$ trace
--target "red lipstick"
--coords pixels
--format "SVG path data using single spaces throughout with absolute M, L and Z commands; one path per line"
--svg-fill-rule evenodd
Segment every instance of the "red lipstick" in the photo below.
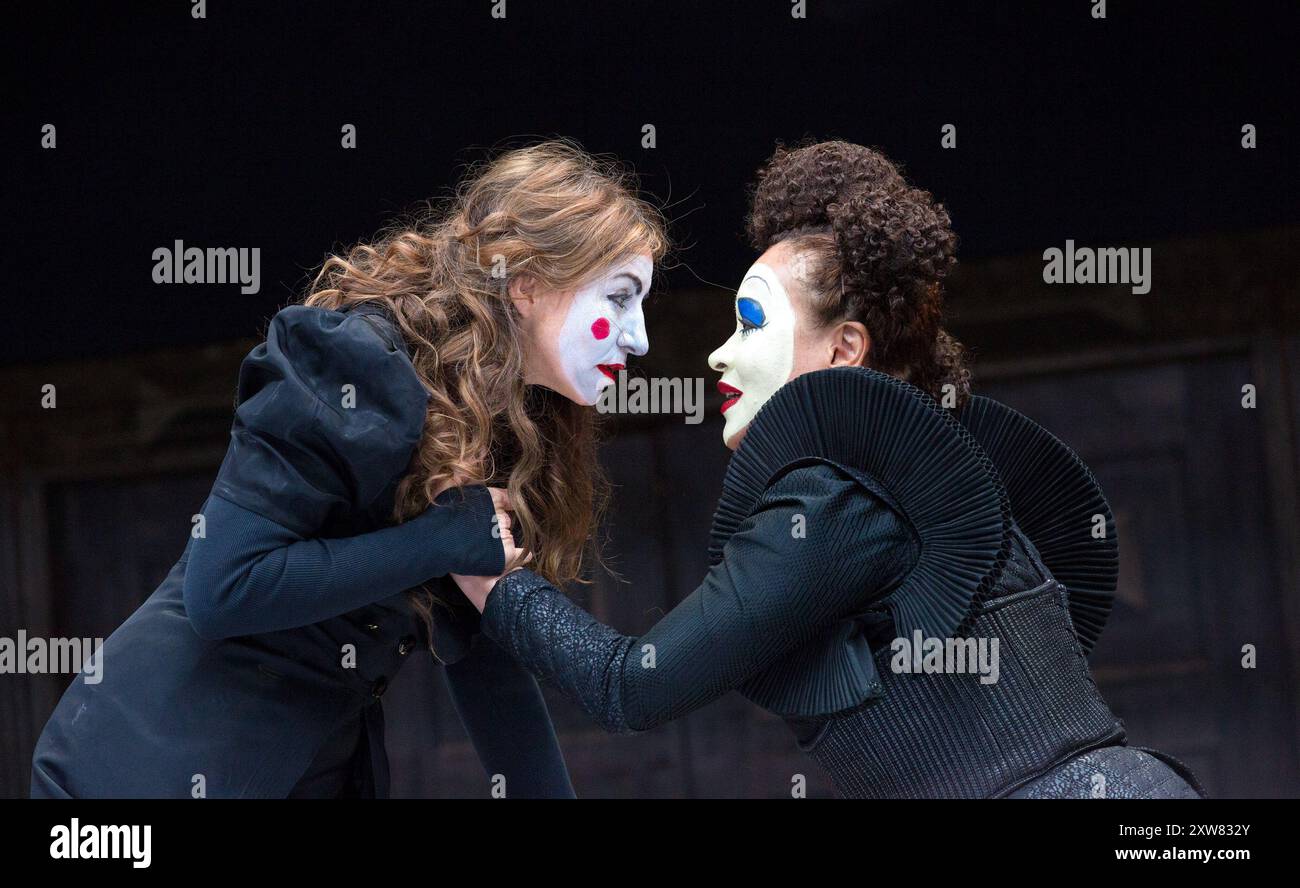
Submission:
M 617 373 L 625 368 L 625 364 L 601 364 L 596 367 L 609 378 L 617 382 Z
M 742 391 L 719 380 L 717 387 L 720 393 L 724 396 L 724 400 L 721 406 L 721 412 L 725 413 L 729 408 L 735 404 L 742 394 Z

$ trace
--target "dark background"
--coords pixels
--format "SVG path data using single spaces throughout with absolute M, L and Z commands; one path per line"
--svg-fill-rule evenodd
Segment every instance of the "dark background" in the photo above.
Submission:
M 1086 0 L 1028 4 L 807 1 L 807 20 L 792 20 L 787 0 L 695 3 L 507 1 L 507 19 L 493 20 L 489 0 L 460 3 L 208 4 L 207 20 L 193 21 L 187 4 L 47 4 L 18 13 L 10 30 L 3 126 L 4 337 L 0 338 L 0 634 L 106 635 L 150 593 L 176 558 L 225 448 L 237 363 L 278 307 L 296 298 L 325 254 L 371 234 L 396 213 L 446 193 L 465 163 L 531 136 L 562 135 L 630 162 L 670 217 L 678 247 L 646 309 L 652 345 L 643 373 L 712 378 L 703 360 L 731 329 L 727 292 L 754 257 L 742 239 L 746 187 L 777 141 L 838 137 L 881 147 L 948 206 L 963 246 L 950 289 L 954 332 L 974 350 L 977 387 L 1026 411 L 1078 448 L 1101 478 L 1119 518 L 1124 567 L 1117 614 L 1092 659 L 1100 685 L 1138 741 L 1186 757 L 1218 795 L 1295 795 L 1300 635 L 1297 583 L 1298 294 L 1294 4 L 1112 3 L 1100 22 Z M 609 527 L 624 585 L 603 579 L 581 599 L 625 631 L 640 631 L 691 589 L 703 570 L 708 521 L 727 458 L 713 402 L 705 426 L 683 425 L 680 417 L 618 418 L 604 456 L 618 489 Z M 587 795 L 784 795 L 796 771 L 827 787 L 780 725 L 733 696 L 679 722 L 637 738 L 605 738 L 560 699 L 553 704 L 579 791 Z M 386 701 L 397 794 L 483 795 L 485 787 L 430 663 L 411 662 Z M 68 678 L 0 675 L 0 795 L 24 794 L 31 744 Z M 1079 245 L 1152 247 L 1153 292 L 1137 297 L 1125 287 L 1043 285 L 1041 252 L 1072 237 Z M 262 292 L 243 296 L 236 285 L 154 285 L 152 251 L 179 239 L 188 245 L 260 247 Z M 61 411 L 36 409 L 41 384 L 59 385 Z M 1241 645 L 1257 645 L 1260 668 L 1241 669 Z M 58 126 L 58 149 L 40 149 L 42 124 Z M 343 123 L 358 127 L 357 150 L 338 146 Z M 940 126 L 957 126 L 957 149 L 940 149 Z M 1242 124 L 1257 126 L 1258 148 L 1242 149 Z M 1241 409 L 1244 384 L 1257 386 L 1258 408 Z M 640 147 L 645 123 L 656 126 L 657 147 Z

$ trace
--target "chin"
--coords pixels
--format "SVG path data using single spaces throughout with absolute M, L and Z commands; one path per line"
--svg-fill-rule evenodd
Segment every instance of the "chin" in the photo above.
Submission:
M 728 437 L 724 433 L 724 443 L 727 448 L 733 451 L 737 450 L 741 443 L 749 426 L 745 426 Z
M 583 403 L 587 406 L 595 406 L 604 395 L 606 390 L 616 384 L 615 381 L 603 376 L 596 384 L 595 391 Z
M 580 406 L 589 407 L 594 407 L 599 401 L 599 392 L 594 396 L 577 396 L 573 393 L 563 393 L 567 399 Z
M 584 393 L 579 393 L 572 390 L 561 391 L 568 399 L 581 406 L 592 407 L 598 404 L 606 388 L 615 383 L 602 375 L 601 381 L 595 384 L 594 390 L 590 389 Z

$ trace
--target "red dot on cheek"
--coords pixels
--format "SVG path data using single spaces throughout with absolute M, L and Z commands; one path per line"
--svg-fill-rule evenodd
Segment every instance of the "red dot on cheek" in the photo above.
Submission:
M 608 320 L 604 318 L 598 318 L 591 326 L 591 332 L 595 339 L 600 340 L 607 338 L 610 332 L 610 324 Z

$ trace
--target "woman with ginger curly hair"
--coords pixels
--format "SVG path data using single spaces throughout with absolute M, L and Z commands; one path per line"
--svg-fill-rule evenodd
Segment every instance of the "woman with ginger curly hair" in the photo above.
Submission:
M 487 772 L 508 796 L 572 796 L 572 788 L 536 681 L 476 631 L 477 615 L 454 589 L 440 594 L 439 579 L 451 573 L 500 573 L 511 561 L 514 532 L 529 543 L 537 572 L 558 584 L 575 578 L 604 494 L 595 454 L 592 406 L 629 356 L 649 349 L 641 306 L 666 243 L 661 220 L 618 166 L 596 160 L 568 143 L 548 142 L 502 154 L 468 176 L 447 208 L 327 260 L 306 301 L 279 311 L 241 368 L 231 444 L 184 552 L 161 586 L 104 644 L 104 682 L 73 681 L 49 721 L 33 755 L 33 797 L 322 797 L 387 795 L 388 776 L 379 699 L 399 666 L 423 641 L 445 667 L 454 700 Z M 512 508 L 514 527 L 495 512 Z
M 724 442 L 734 450 L 711 531 L 711 569 L 698 588 L 644 636 L 632 639 L 602 625 L 564 598 L 546 579 L 523 568 L 498 578 L 456 578 L 483 615 L 483 630 L 538 675 L 555 683 L 610 731 L 647 730 L 735 689 L 788 722 L 800 746 L 828 771 L 840 793 L 856 797 L 1192 797 L 1195 780 L 1176 760 L 1131 746 L 1091 679 L 1086 658 L 1109 612 L 1119 564 L 1113 520 L 1097 482 L 1075 454 L 1035 423 L 996 402 L 972 396 L 961 346 L 942 329 L 942 280 L 953 265 L 956 241 L 946 211 L 876 151 L 840 141 L 778 151 L 763 171 L 752 200 L 749 230 L 759 256 L 735 294 L 736 333 L 709 358 L 724 396 Z M 788 775 L 780 776 L 772 793 L 789 791 Z

